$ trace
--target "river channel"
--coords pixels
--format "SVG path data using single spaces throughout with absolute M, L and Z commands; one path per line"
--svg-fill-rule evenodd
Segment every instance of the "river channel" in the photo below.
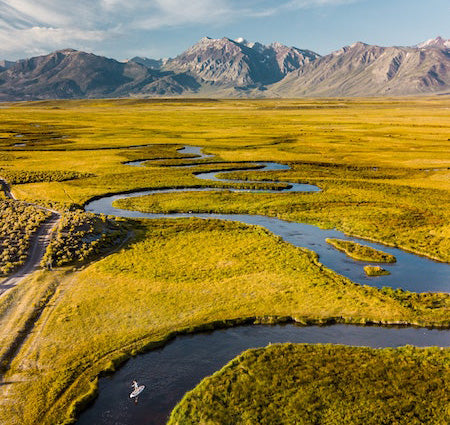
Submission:
M 251 190 L 207 188 L 155 190 L 146 190 L 123 194 L 110 195 L 88 202 L 85 206 L 85 211 L 131 218 L 145 218 L 149 219 L 168 218 L 182 218 L 195 217 L 205 219 L 216 219 L 242 222 L 251 225 L 258 225 L 281 237 L 286 241 L 296 246 L 307 248 L 317 253 L 322 264 L 357 283 L 380 287 L 387 286 L 395 288 L 400 288 L 414 292 L 450 292 L 450 265 L 436 261 L 392 247 L 349 236 L 339 231 L 322 229 L 317 226 L 287 221 L 275 218 L 257 215 L 233 214 L 194 213 L 168 214 L 156 214 L 125 210 L 112 206 L 115 200 L 167 193 L 228 190 L 239 192 L 243 191 L 256 193 L 261 191 Z M 366 277 L 362 266 L 369 264 L 378 265 L 377 263 L 363 262 L 351 259 L 325 242 L 327 238 L 336 238 L 354 241 L 392 254 L 397 258 L 397 262 L 382 266 L 392 274 L 386 276 Z M 264 181 L 264 183 L 289 183 L 290 187 L 284 190 L 264 191 L 277 193 L 294 192 L 299 194 L 320 191 L 318 187 L 313 185 L 284 182 L 270 182 Z M 198 179 L 238 183 L 243 181 L 237 180 L 220 179 L 215 176 L 221 171 L 217 171 L 195 174 Z M 283 170 L 289 170 L 288 165 L 271 162 L 257 162 L 262 167 L 258 171 Z M 188 146 L 178 151 L 199 156 L 186 159 L 196 160 L 213 156 L 201 154 L 199 147 Z M 142 166 L 146 161 L 141 160 L 126 163 L 132 166 Z
M 100 379 L 99 386 L 99 396 L 91 407 L 81 414 L 77 425 L 164 425 L 171 411 L 186 392 L 196 386 L 204 377 L 212 374 L 246 349 L 266 346 L 271 343 L 291 342 L 296 343 L 331 343 L 357 346 L 384 347 L 396 347 L 408 344 L 419 346 L 450 346 L 450 331 L 408 328 L 367 327 L 350 325 L 343 325 L 298 327 L 294 325 L 258 326 L 253 325 L 182 336 L 178 337 L 161 349 L 155 350 L 131 359 L 113 375 Z M 131 382 L 135 379 L 146 388 L 135 405 L 128 396 L 131 391 Z
M 215 372 L 236 356 L 246 349 L 265 346 L 271 343 L 291 342 L 296 343 L 328 343 L 375 347 L 396 347 L 405 345 L 450 347 L 450 331 L 437 329 L 374 327 L 349 325 L 315 326 L 301 327 L 290 324 L 271 326 L 252 325 L 218 330 L 177 337 L 162 348 L 132 358 L 114 374 L 99 380 L 99 395 L 94 404 L 80 415 L 77 425 L 160 425 L 165 424 L 171 410 L 187 391 L 193 388 L 205 377 Z M 323 264 L 356 282 L 377 286 L 401 287 L 415 292 L 434 291 L 449 291 L 450 266 L 394 248 L 348 236 L 335 230 L 324 230 L 314 226 L 261 216 L 230 214 L 150 214 L 119 209 L 112 206 L 113 202 L 118 199 L 168 192 L 187 191 L 187 189 L 174 190 L 149 190 L 108 196 L 89 202 L 86 206 L 86 211 L 133 218 L 177 218 L 192 217 L 238 221 L 252 225 L 260 225 L 292 244 L 315 251 Z M 397 257 L 397 263 L 383 266 L 391 272 L 390 276 L 367 278 L 362 271 L 362 263 L 349 258 L 326 243 L 325 239 L 330 237 L 353 240 L 393 254 Z M 146 387 L 136 404 L 130 400 L 131 382 L 135 379 Z M 287 190 L 297 192 L 313 192 L 321 189 L 311 185 L 292 184 Z M 288 169 L 287 165 L 261 162 L 261 170 Z M 188 147 L 179 152 L 201 155 L 192 159 L 203 157 L 197 147 Z M 198 178 L 215 179 L 218 172 L 197 174 Z M 144 161 L 134 161 L 128 165 L 141 166 Z M 190 190 L 219 190 L 207 188 Z

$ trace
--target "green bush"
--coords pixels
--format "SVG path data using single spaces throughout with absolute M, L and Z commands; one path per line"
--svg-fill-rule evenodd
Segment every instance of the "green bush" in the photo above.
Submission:
M 396 257 L 390 254 L 384 252 L 352 241 L 348 241 L 339 239 L 335 239 L 327 238 L 325 241 L 337 249 L 346 253 L 350 257 L 358 260 L 365 261 L 369 261 L 385 263 L 392 263 L 396 262 Z
M 73 263 L 82 263 L 88 260 L 93 256 L 111 248 L 115 244 L 120 243 L 124 238 L 127 230 L 120 223 L 120 221 L 114 219 L 83 212 L 82 209 L 64 213 L 61 219 L 56 236 L 52 239 L 42 260 L 41 265 L 45 267 L 50 265 L 55 266 L 60 266 Z
M 22 202 L 6 199 L 0 201 L 0 276 L 5 276 L 9 274 L 25 262 L 30 245 L 30 240 L 43 221 L 50 217 L 51 213 L 42 209 Z
M 88 173 L 83 173 L 71 171 L 62 171 L 58 170 L 54 171 L 39 171 L 17 170 L 10 170 L 0 169 L 0 175 L 11 184 L 22 184 L 40 182 L 51 182 L 56 181 L 58 182 L 76 179 L 88 177 L 93 175 Z
M 368 265 L 363 267 L 366 275 L 369 276 L 375 276 L 390 275 L 390 272 L 386 270 L 379 266 L 372 266 Z

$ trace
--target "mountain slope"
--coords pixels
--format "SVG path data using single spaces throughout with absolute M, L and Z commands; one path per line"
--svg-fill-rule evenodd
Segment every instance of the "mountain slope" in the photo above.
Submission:
M 194 79 L 187 76 L 174 78 L 173 73 L 154 71 L 134 62 L 122 63 L 112 59 L 70 49 L 66 49 L 46 55 L 19 61 L 6 70 L 0 73 L 0 100 L 27 100 L 31 99 L 117 97 L 143 93 L 161 95 L 179 94 L 198 86 Z
M 267 46 L 260 43 L 250 43 L 243 39 L 233 40 L 227 38 L 217 39 L 205 38 L 174 59 L 158 60 L 136 57 L 125 63 L 88 53 L 67 49 L 54 52 L 50 54 L 14 62 L 0 61 L 0 101 L 53 99 L 123 97 L 194 96 L 249 98 L 256 97 L 350 96 L 417 95 L 421 94 L 450 93 L 450 41 L 438 37 L 413 47 L 380 47 L 359 42 L 322 57 L 314 52 L 274 43 Z
M 149 58 L 136 56 L 129 60 L 128 62 L 132 62 L 137 63 L 143 65 L 148 68 L 153 69 L 160 70 L 165 63 L 166 61 L 162 59 L 157 60 Z
M 437 37 L 433 39 L 431 39 L 419 44 L 414 47 L 423 48 L 430 47 L 445 48 L 450 49 L 450 41 L 449 39 L 445 39 L 440 36 Z
M 6 60 L 0 60 L 0 72 L 10 68 L 11 67 L 15 64 L 15 62 Z
M 167 61 L 163 69 L 179 72 L 186 72 L 208 83 L 241 87 L 250 87 L 270 84 L 280 80 L 290 71 L 297 68 L 315 59 L 320 56 L 313 52 L 292 48 L 276 43 L 269 46 L 265 46 L 259 43 L 249 43 L 242 39 L 232 40 L 228 38 L 216 39 L 205 37 L 189 49 L 175 58 Z
M 354 96 L 377 95 L 402 95 L 443 92 L 450 89 L 450 53 L 449 49 L 427 46 L 422 48 L 414 47 L 385 47 L 373 46 L 358 42 L 308 64 L 297 70 L 290 73 L 280 82 L 271 87 L 270 94 L 284 97 L 307 96 Z

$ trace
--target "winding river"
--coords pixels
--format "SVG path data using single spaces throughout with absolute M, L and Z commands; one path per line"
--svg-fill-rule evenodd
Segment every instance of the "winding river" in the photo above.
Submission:
M 193 388 L 204 377 L 213 373 L 237 355 L 248 348 L 265 346 L 270 343 L 286 342 L 303 343 L 332 343 L 375 347 L 394 347 L 406 345 L 450 347 L 450 331 L 419 328 L 366 327 L 350 325 L 317 326 L 301 327 L 290 324 L 271 326 L 245 326 L 177 337 L 162 348 L 130 359 L 123 367 L 111 376 L 99 380 L 99 396 L 93 405 L 82 413 L 77 423 L 81 425 L 95 424 L 122 425 L 157 425 L 165 423 L 170 412 L 186 391 Z M 90 202 L 86 205 L 86 211 L 135 218 L 168 218 L 193 217 L 240 221 L 244 223 L 260 225 L 294 245 L 308 248 L 318 253 L 323 264 L 341 274 L 357 282 L 378 286 L 402 287 L 414 291 L 449 291 L 449 265 L 437 262 L 397 249 L 347 236 L 338 231 L 321 229 L 315 226 L 289 222 L 269 217 L 231 214 L 149 214 L 115 208 L 111 204 L 118 199 L 166 192 L 187 191 L 185 189 L 167 191 L 150 190 L 109 196 Z M 391 271 L 392 275 L 368 279 L 362 273 L 362 263 L 351 259 L 324 242 L 328 236 L 358 241 L 393 254 L 397 257 L 397 264 L 385 266 Z M 128 397 L 133 378 L 147 387 L 136 405 Z M 312 192 L 320 190 L 316 186 L 292 184 L 288 190 L 292 192 Z M 273 163 L 261 163 L 262 170 L 289 169 L 285 165 Z M 203 158 L 198 147 L 187 147 L 179 152 L 199 155 L 195 159 Z M 197 174 L 197 178 L 214 179 L 218 172 Z M 140 166 L 144 161 L 133 161 L 130 165 Z M 206 188 L 193 190 L 219 190 Z
M 125 210 L 113 206 L 114 201 L 126 198 L 131 198 L 155 194 L 184 192 L 215 191 L 224 190 L 240 192 L 244 191 L 257 193 L 262 191 L 254 190 L 207 188 L 203 188 L 156 190 L 146 190 L 123 194 L 109 195 L 87 203 L 85 207 L 86 211 L 131 218 L 146 218 L 150 219 L 195 217 L 205 219 L 216 219 L 242 222 L 246 224 L 262 226 L 295 246 L 304 247 L 316 252 L 319 256 L 322 264 L 357 283 L 379 287 L 388 286 L 395 288 L 401 288 L 414 292 L 450 292 L 450 265 L 436 261 L 395 248 L 354 237 L 350 237 L 339 231 L 322 229 L 316 226 L 288 221 L 259 215 L 195 213 L 183 214 L 156 214 Z M 377 264 L 353 260 L 324 241 L 328 238 L 337 238 L 354 241 L 393 254 L 397 259 L 396 263 L 382 265 L 392 274 L 386 276 L 366 277 L 362 267 L 367 264 Z M 291 192 L 299 193 L 316 192 L 320 190 L 317 186 L 306 184 L 284 182 L 270 182 L 264 181 L 264 183 L 287 183 L 291 186 L 284 190 L 264 190 L 264 192 L 271 192 L 278 193 Z M 218 179 L 215 174 L 235 171 L 216 171 L 195 174 L 197 178 L 204 180 L 210 180 L 228 183 L 250 182 L 238 180 Z M 257 162 L 260 167 L 258 171 L 289 170 L 288 165 L 271 162 Z M 196 160 L 214 156 L 201 154 L 200 148 L 190 146 L 179 150 L 179 152 L 198 155 L 187 160 Z M 126 163 L 133 166 L 141 166 L 147 161 L 141 160 Z
M 394 347 L 410 344 L 420 346 L 450 346 L 450 331 L 409 328 L 363 327 L 344 325 L 299 327 L 294 325 L 260 326 L 252 325 L 178 337 L 164 347 L 130 359 L 126 364 L 111 376 L 99 380 L 99 395 L 94 404 L 80 415 L 77 425 L 164 425 L 171 411 L 186 392 L 196 386 L 204 377 L 212 374 L 243 351 L 250 348 L 266 346 L 270 343 L 286 342 L 299 343 L 329 343 L 375 347 Z M 131 390 L 131 383 L 135 378 L 146 387 L 137 405 L 127 397 Z

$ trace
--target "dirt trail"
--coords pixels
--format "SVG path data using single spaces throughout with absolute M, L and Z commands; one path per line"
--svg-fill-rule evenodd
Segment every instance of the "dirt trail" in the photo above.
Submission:
M 52 234 L 58 223 L 61 217 L 60 212 L 34 204 L 28 203 L 26 204 L 51 212 L 51 216 L 41 224 L 31 241 L 30 247 L 27 259 L 23 265 L 13 274 L 0 282 L 0 296 L 6 291 L 17 284 L 32 273 L 39 268 L 41 260 L 51 239 Z M 7 198 L 14 200 L 18 200 L 13 195 L 7 182 L 0 178 L 0 184 Z

